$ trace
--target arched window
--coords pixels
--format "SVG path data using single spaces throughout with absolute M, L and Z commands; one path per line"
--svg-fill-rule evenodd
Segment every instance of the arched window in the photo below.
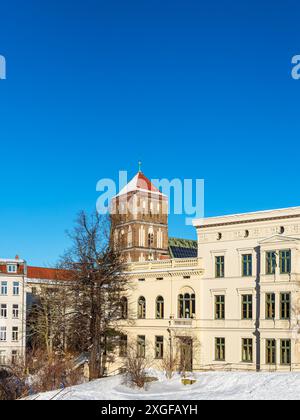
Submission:
M 144 297 L 140 297 L 138 301 L 138 319 L 145 319 L 146 317 L 146 301 Z
M 158 296 L 156 300 L 156 318 L 159 319 L 164 319 L 164 300 L 162 296 Z
M 152 227 L 150 227 L 148 231 L 148 248 L 152 248 L 154 245 L 154 232 Z
M 122 297 L 121 300 L 121 319 L 128 319 L 128 299 L 126 297 Z
M 194 317 L 196 312 L 196 302 L 195 295 L 194 293 L 190 293 L 186 292 L 188 293 L 183 293 L 179 295 L 178 300 L 178 314 L 179 318 L 184 318 L 189 319 Z

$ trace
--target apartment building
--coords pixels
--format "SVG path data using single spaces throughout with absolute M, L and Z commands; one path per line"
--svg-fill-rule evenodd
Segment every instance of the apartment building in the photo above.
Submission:
M 14 259 L 1 259 L 0 262 L 0 365 L 13 364 L 25 357 L 26 336 L 25 332 L 26 316 L 26 299 L 25 290 L 26 268 L 26 262 L 17 257 Z
M 204 274 L 201 280 L 201 298 L 200 313 L 201 321 L 200 334 L 204 349 L 201 360 L 202 365 L 230 365 L 237 368 L 271 370 L 299 370 L 300 362 L 298 326 L 300 305 L 300 207 L 210 218 L 194 222 L 198 237 L 198 254 L 203 263 Z
M 151 262 L 136 262 L 128 265 L 128 273 L 132 283 L 132 291 L 126 299 L 123 326 L 126 333 L 122 339 L 120 355 L 126 355 L 124 342 L 136 342 L 139 353 L 154 358 L 158 368 L 163 357 L 170 351 L 177 352 L 179 362 L 192 370 L 221 369 L 280 371 L 300 370 L 299 316 L 300 300 L 300 208 L 286 209 L 210 218 L 194 222 L 198 238 L 198 258 L 174 259 Z

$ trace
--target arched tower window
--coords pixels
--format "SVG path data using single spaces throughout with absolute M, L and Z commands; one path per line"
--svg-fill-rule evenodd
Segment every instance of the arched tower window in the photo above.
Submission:
M 184 318 L 189 319 L 194 317 L 196 312 L 196 302 L 195 293 L 190 289 L 191 290 L 186 290 L 181 293 L 178 297 L 178 317 L 180 318 Z
M 162 296 L 158 296 L 156 300 L 156 318 L 159 319 L 164 319 L 164 300 Z
M 146 317 L 146 299 L 142 296 L 141 296 L 138 301 L 138 319 L 145 319 Z
M 154 232 L 152 227 L 150 227 L 148 231 L 148 248 L 152 248 L 154 245 Z

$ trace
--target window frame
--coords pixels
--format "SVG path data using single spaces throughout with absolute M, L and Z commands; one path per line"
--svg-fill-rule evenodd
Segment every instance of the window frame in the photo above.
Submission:
M 277 266 L 277 252 L 274 250 L 270 250 L 272 251 L 266 251 L 266 271 L 266 275 L 275 275 Z
M 276 339 L 266 339 L 265 354 L 265 359 L 266 365 L 276 365 L 277 363 L 277 343 Z M 271 356 L 270 359 L 268 358 L 269 354 Z
M 291 249 L 286 249 L 284 250 L 280 250 L 279 253 L 279 260 L 280 274 L 283 275 L 287 275 L 291 274 L 291 268 L 292 260 Z M 284 258 L 283 255 L 283 254 L 285 254 Z
M 138 300 L 138 319 L 146 319 L 146 300 L 144 296 L 140 296 Z
M 12 342 L 18 342 L 19 340 L 19 327 L 17 326 L 13 326 L 12 329 Z
M 128 356 L 128 336 L 124 334 L 119 337 L 119 357 L 124 357 L 124 358 Z
M 181 319 L 192 319 L 195 317 L 196 313 L 196 297 L 195 293 L 191 293 L 185 292 L 187 293 L 180 293 L 178 297 L 178 318 Z
M 3 296 L 7 296 L 8 294 L 8 282 L 6 281 L 1 281 L 0 286 L 0 295 Z M 4 291 L 6 292 L 3 292 Z
M 215 278 L 225 278 L 225 256 L 223 255 L 219 255 L 215 256 Z
M 14 281 L 13 284 L 13 296 L 20 296 L 20 282 L 18 281 Z
M 140 358 L 144 359 L 146 356 L 146 336 L 144 335 L 138 335 L 137 338 L 137 357 Z
M 7 342 L 7 327 L 5 326 L 0 326 L 0 342 Z
M 285 320 L 287 321 L 291 319 L 291 311 L 292 307 L 291 302 L 291 292 L 281 292 L 280 295 L 280 320 Z M 288 300 L 287 300 L 283 298 L 287 296 L 289 297 Z
M 245 363 L 253 363 L 253 339 L 251 338 L 243 338 L 242 341 L 242 362 Z
M 242 320 L 253 320 L 253 295 L 251 294 L 246 294 L 241 296 L 242 312 Z M 247 300 L 245 303 L 244 298 L 247 298 Z M 251 297 L 251 301 L 248 300 L 249 297 Z M 244 317 L 244 313 L 246 312 L 246 317 Z M 246 305 L 245 309 L 244 306 L 244 305 Z M 251 312 L 251 316 L 249 316 L 250 314 Z
M 291 349 L 291 340 L 289 339 L 281 339 L 280 342 L 280 364 L 284 366 L 291 366 L 291 358 L 292 354 Z M 284 342 L 286 345 L 288 342 L 289 346 L 287 347 L 288 346 L 283 347 Z M 283 353 L 283 351 L 287 351 L 288 349 L 288 353 Z M 288 357 L 288 361 L 286 361 L 283 359 L 287 359 Z
M 226 319 L 226 296 L 224 295 L 215 295 L 215 320 L 221 321 Z
M 7 319 L 8 313 L 8 305 L 4 303 L 1 303 L 0 308 L 0 318 L 3 319 Z
M 155 304 L 156 314 L 156 319 L 160 319 L 160 320 L 164 319 L 164 310 L 165 312 L 164 298 L 162 296 L 158 296 L 156 299 Z
M 164 357 L 164 336 L 155 336 L 155 359 L 160 360 L 162 360 Z
M 252 277 L 253 275 L 253 255 L 251 254 L 242 254 L 242 277 Z M 246 256 L 246 260 L 245 262 L 245 258 Z M 245 269 L 246 267 L 246 271 Z
M 18 265 L 13 263 L 9 263 L 8 265 L 7 263 L 7 273 L 10 274 L 17 274 L 18 270 Z
M 226 361 L 226 341 L 225 337 L 216 337 L 215 340 L 215 361 L 224 362 Z
M 268 320 L 274 320 L 276 317 L 276 295 L 274 292 L 270 292 L 265 294 L 265 319 Z M 273 316 L 271 318 L 269 315 L 269 308 L 272 312 Z M 270 309 L 269 307 L 270 305 Z

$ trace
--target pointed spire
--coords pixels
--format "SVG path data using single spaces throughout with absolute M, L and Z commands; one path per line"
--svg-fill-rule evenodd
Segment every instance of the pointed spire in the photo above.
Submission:
M 139 163 L 138 161 L 139 171 L 137 172 L 142 173 L 142 168 L 141 170 L 142 166 L 142 162 L 140 160 Z

